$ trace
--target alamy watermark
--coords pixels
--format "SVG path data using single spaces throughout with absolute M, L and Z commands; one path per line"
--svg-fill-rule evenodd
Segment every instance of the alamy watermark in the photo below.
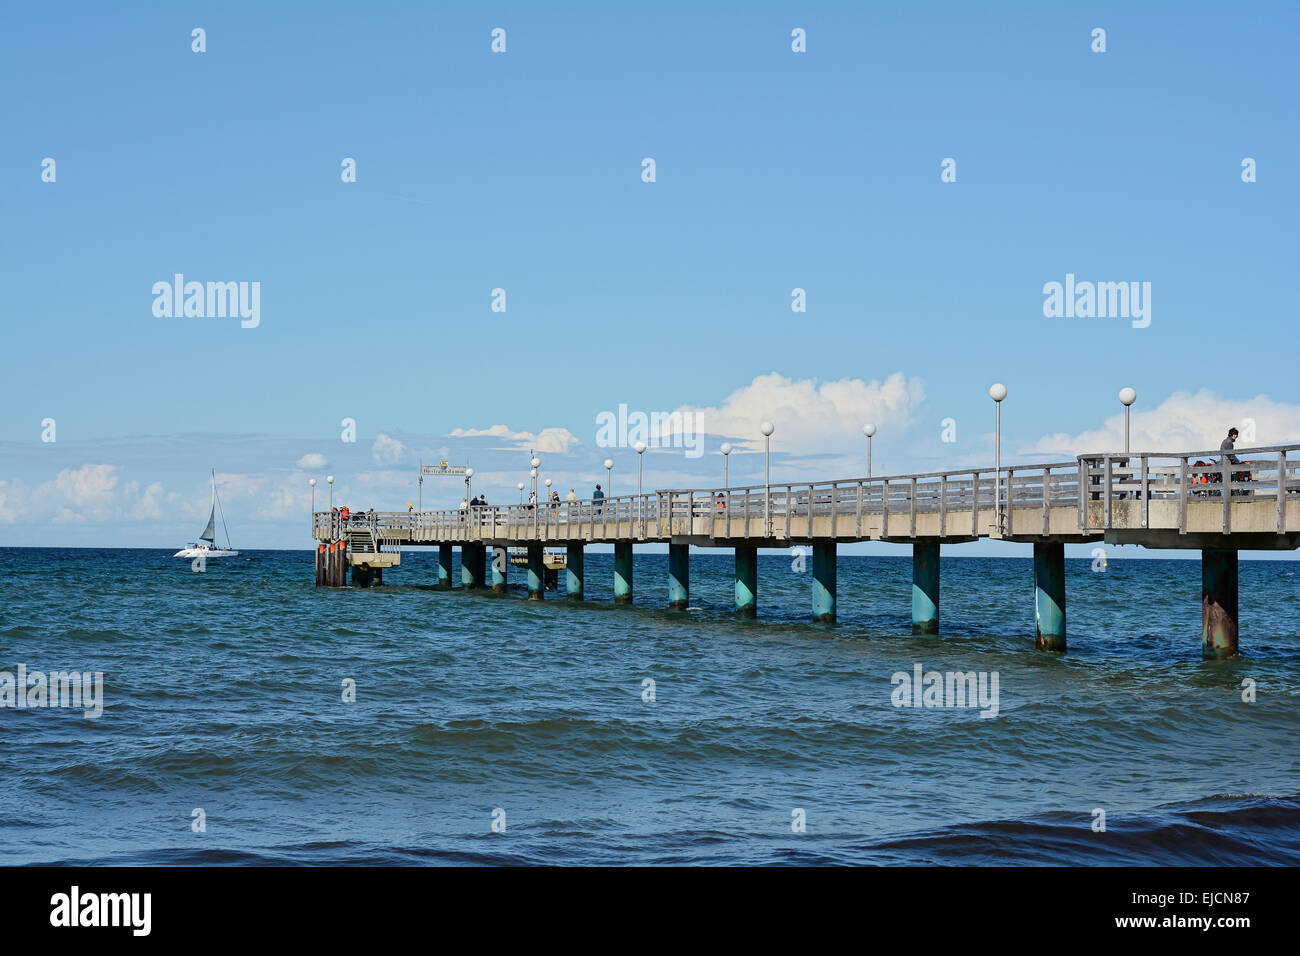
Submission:
M 1048 281 L 1041 289 L 1044 295 L 1043 316 L 1050 318 L 1114 318 L 1131 319 L 1132 328 L 1147 328 L 1151 321 L 1151 282 L 1106 282 L 1076 281 L 1074 273 L 1066 273 L 1065 282 Z
M 0 708 L 27 709 L 60 708 L 83 709 L 85 718 L 97 720 L 103 713 L 103 672 L 56 672 L 28 671 L 26 664 L 19 663 L 16 674 L 6 670 L 0 672 Z
M 242 328 L 256 328 L 260 323 L 260 282 L 186 282 L 182 273 L 176 273 L 171 283 L 164 281 L 155 282 L 152 287 L 154 297 L 153 316 L 161 318 L 184 317 L 209 318 L 240 317 Z
M 650 448 L 685 448 L 685 458 L 699 458 L 703 456 L 704 434 L 701 413 L 688 411 L 656 412 L 628 411 L 627 404 L 619 404 L 617 414 L 611 411 L 600 411 L 595 418 L 597 428 L 596 443 L 599 448 L 632 447 L 643 441 Z
M 49 919 L 51 927 L 62 928 L 92 927 L 129 928 L 136 937 L 150 936 L 152 894 L 147 892 L 98 893 L 81 891 L 78 885 L 72 885 L 67 893 L 56 893 L 50 897 L 51 912 Z
M 959 708 L 980 707 L 979 718 L 994 718 L 999 712 L 999 672 L 952 672 L 924 671 L 922 663 L 915 663 L 911 673 L 903 671 L 895 672 L 890 679 L 894 689 L 891 693 L 891 702 L 895 708 Z

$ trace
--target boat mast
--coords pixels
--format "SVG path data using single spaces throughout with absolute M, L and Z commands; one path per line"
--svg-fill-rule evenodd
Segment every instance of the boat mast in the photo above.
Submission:
M 213 469 L 212 474 L 213 504 L 215 508 L 220 510 L 222 519 L 223 529 L 226 535 L 228 549 L 233 548 L 224 516 L 224 509 L 220 509 L 220 505 L 215 488 L 215 469 Z M 214 537 L 213 544 L 215 548 L 215 526 L 214 529 Z

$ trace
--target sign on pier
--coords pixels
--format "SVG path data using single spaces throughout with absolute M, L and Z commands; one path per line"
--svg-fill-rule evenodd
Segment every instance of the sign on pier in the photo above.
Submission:
M 420 464 L 420 472 L 421 476 L 427 475 L 450 476 L 464 476 L 466 472 L 466 466 L 455 466 L 451 465 L 446 461 L 442 461 L 435 465 L 432 464 L 428 465 Z

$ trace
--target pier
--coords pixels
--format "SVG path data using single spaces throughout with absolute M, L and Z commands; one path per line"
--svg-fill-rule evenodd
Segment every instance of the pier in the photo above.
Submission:
M 984 538 L 1032 544 L 1035 647 L 1061 653 L 1067 649 L 1064 545 L 1070 543 L 1134 544 L 1153 549 L 1194 549 L 1202 551 L 1202 651 L 1205 658 L 1228 658 L 1238 653 L 1237 559 L 1239 550 L 1292 550 L 1300 546 L 1300 443 L 1235 450 L 1247 460 L 1231 465 L 1219 451 L 1098 453 L 1067 461 L 840 480 L 657 491 L 602 499 L 444 510 L 355 513 L 344 523 L 329 511 L 313 514 L 317 585 L 346 586 L 349 570 L 355 587 L 382 585 L 384 569 L 399 566 L 402 547 L 438 547 L 438 587 L 451 587 L 453 547 L 460 546 L 463 587 L 486 587 L 487 552 L 493 552 L 491 588 L 505 592 L 509 566 L 526 567 L 529 600 L 544 600 L 549 571 L 565 571 L 568 599 L 582 600 L 584 580 L 583 548 L 588 544 L 614 545 L 614 602 L 633 604 L 633 549 L 636 544 L 668 545 L 668 607 L 686 608 L 690 599 L 690 547 L 729 548 L 735 552 L 735 609 L 743 617 L 759 613 L 758 548 L 811 547 L 811 611 L 814 621 L 836 621 L 836 557 L 839 544 L 881 540 L 913 548 L 912 631 L 926 635 L 940 632 L 940 546 Z

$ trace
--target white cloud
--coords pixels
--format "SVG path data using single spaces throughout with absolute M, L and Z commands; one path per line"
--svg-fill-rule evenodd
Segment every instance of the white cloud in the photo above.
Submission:
M 1262 395 L 1247 399 L 1228 399 L 1203 389 L 1195 393 L 1180 391 L 1171 394 L 1155 408 L 1143 410 L 1135 404 L 1132 415 L 1131 446 L 1135 451 L 1175 452 L 1216 450 L 1230 427 L 1236 426 L 1243 432 L 1237 447 L 1281 444 L 1296 440 L 1300 433 L 1300 405 L 1277 402 Z M 1124 416 L 1122 410 L 1106 420 L 1103 427 L 1073 435 L 1061 432 L 1045 436 L 1022 450 L 1023 454 L 1062 454 L 1072 457 L 1085 452 L 1117 451 L 1123 448 Z M 1251 420 L 1254 424 L 1254 440 L 1249 439 Z
M 296 463 L 296 467 L 300 469 L 318 469 L 326 467 L 327 463 L 327 459 L 323 454 L 317 453 L 304 454 Z
M 499 450 L 533 449 L 539 453 L 556 454 L 566 454 L 572 446 L 578 444 L 579 440 L 567 429 L 558 427 L 544 428 L 538 433 L 523 431 L 513 431 L 505 424 L 498 424 L 485 429 L 455 429 L 447 436 L 455 438 L 494 437 L 511 442 L 509 445 L 499 446 Z
M 403 443 L 381 432 L 377 437 L 372 447 L 372 455 L 376 463 L 389 465 L 398 463 L 405 452 L 405 447 Z
M 681 406 L 675 411 L 697 415 L 700 430 L 708 434 L 742 439 L 755 436 L 744 444 L 752 451 L 763 448 L 758 426 L 765 420 L 774 423 L 773 449 L 795 454 L 806 453 L 824 454 L 856 449 L 863 441 L 861 429 L 866 422 L 889 422 L 891 429 L 901 431 L 912 423 L 925 396 L 923 381 L 896 372 L 884 380 L 842 379 L 819 384 L 815 379 L 795 380 L 775 372 L 755 377 L 751 383 L 732 392 L 719 406 Z
M 20 493 L 16 484 L 8 481 L 0 480 L 0 523 L 12 523 L 17 520 L 19 513 L 19 503 Z
M 153 482 L 145 489 L 143 494 L 135 504 L 132 513 L 135 518 L 161 518 L 165 515 L 161 506 L 164 495 L 163 485 L 159 482 Z
M 88 506 L 98 508 L 106 507 L 112 502 L 113 494 L 118 482 L 115 466 L 106 464 L 86 464 L 75 470 L 62 469 L 52 484 L 54 492 L 80 507 Z

